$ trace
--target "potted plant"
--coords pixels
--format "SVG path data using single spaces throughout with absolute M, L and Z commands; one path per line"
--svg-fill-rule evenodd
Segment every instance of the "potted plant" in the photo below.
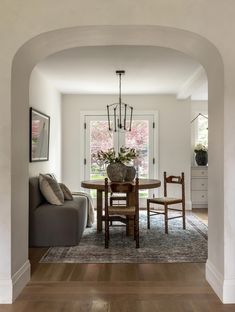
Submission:
M 197 165 L 204 166 L 206 166 L 208 162 L 208 149 L 205 145 L 201 144 L 197 144 L 194 149 L 195 154 L 195 158 Z
M 121 147 L 120 150 L 117 155 L 114 149 L 115 148 L 111 148 L 106 151 L 101 150 L 96 153 L 92 154 L 93 159 L 95 159 L 97 163 L 102 163 L 107 165 L 107 174 L 110 180 L 114 182 L 131 181 L 135 178 L 135 176 L 136 172 L 134 167 L 132 166 L 125 166 L 128 164 L 132 161 L 137 158 L 139 154 L 137 150 L 133 148 L 123 147 Z

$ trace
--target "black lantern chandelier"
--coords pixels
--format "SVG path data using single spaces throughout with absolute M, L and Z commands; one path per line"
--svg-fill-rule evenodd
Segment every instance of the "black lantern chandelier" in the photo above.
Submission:
M 119 77 L 119 102 L 108 105 L 107 106 L 108 124 L 110 132 L 111 131 L 117 132 L 118 131 L 131 131 L 132 119 L 133 111 L 133 107 L 127 104 L 122 102 L 121 95 L 121 76 L 125 74 L 125 70 L 117 70 L 116 73 Z M 113 121 L 113 126 L 111 126 L 111 125 Z

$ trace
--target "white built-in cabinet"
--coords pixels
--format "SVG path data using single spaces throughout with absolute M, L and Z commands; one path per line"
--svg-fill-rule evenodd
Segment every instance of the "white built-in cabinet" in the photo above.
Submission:
M 191 167 L 191 194 L 192 208 L 207 208 L 208 206 L 208 167 L 206 166 L 195 166 Z

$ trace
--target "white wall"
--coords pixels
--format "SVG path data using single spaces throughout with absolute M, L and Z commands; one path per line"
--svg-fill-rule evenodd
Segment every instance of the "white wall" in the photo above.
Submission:
M 156 154 L 156 162 L 159 162 L 159 177 L 162 181 L 163 170 L 173 174 L 180 174 L 182 171 L 185 172 L 186 184 L 186 196 L 187 208 L 191 208 L 190 199 L 190 125 L 191 109 L 189 100 L 177 100 L 175 96 L 143 95 L 123 95 L 123 101 L 133 106 L 135 111 L 154 110 L 158 111 L 159 115 L 159 160 Z M 116 95 L 63 95 L 62 100 L 62 139 L 63 143 L 62 150 L 62 176 L 63 182 L 67 184 L 72 190 L 76 190 L 80 189 L 80 181 L 84 178 L 81 169 L 81 150 L 85 141 L 81 134 L 80 117 L 81 111 L 98 110 L 105 110 L 106 105 L 114 102 L 118 99 Z
M 32 73 L 30 80 L 29 95 L 29 105 L 34 108 L 50 116 L 50 130 L 49 153 L 49 161 L 35 162 L 29 163 L 29 176 L 35 176 L 41 173 L 54 173 L 59 181 L 61 178 L 61 95 L 55 88 L 49 80 L 36 68 L 35 68 Z
M 235 176 L 232 174 L 235 168 L 235 160 L 234 156 L 235 146 L 234 140 L 235 92 L 234 86 L 235 68 L 234 60 L 235 44 L 227 34 L 234 28 L 235 21 L 231 13 L 235 4 L 219 1 L 189 2 L 184 0 L 170 4 L 173 8 L 169 11 L 169 2 L 162 0 L 152 0 L 136 5 L 136 1 L 128 0 L 111 4 L 101 0 L 98 7 L 95 1 L 68 1 L 58 7 L 56 0 L 37 2 L 37 6 L 29 0 L 25 0 L 25 4 L 8 1 L 2 2 L 0 35 L 2 45 L 0 82 L 0 147 L 0 166 L 1 172 L 0 183 L 1 187 L 0 196 L 1 209 L 0 214 L 0 248 L 4 256 L 0 260 L 0 302 L 11 302 L 19 293 L 25 283 L 15 291 L 16 287 L 13 283 L 13 278 L 28 256 L 27 248 L 28 218 L 27 212 L 28 190 L 28 95 L 29 77 L 34 66 L 41 60 L 51 54 L 71 47 L 98 45 L 146 45 L 168 47 L 178 50 L 194 58 L 204 66 L 208 75 L 210 128 L 209 135 L 210 148 L 209 163 L 209 206 L 214 209 L 209 214 L 209 250 L 207 268 L 207 279 L 224 302 L 235 302 L 235 246 L 234 242 L 235 216 L 234 206 L 235 196 Z M 73 10 L 66 10 L 69 5 Z

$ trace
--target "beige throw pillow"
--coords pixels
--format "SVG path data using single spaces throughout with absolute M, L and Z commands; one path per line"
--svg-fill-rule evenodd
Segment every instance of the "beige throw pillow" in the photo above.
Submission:
M 61 189 L 64 195 L 64 199 L 67 200 L 73 200 L 73 197 L 71 192 L 68 187 L 64 184 L 63 183 L 59 183 Z
M 41 191 L 43 195 L 50 204 L 57 205 L 63 205 L 64 201 L 64 195 L 57 181 L 48 175 L 40 174 L 39 177 L 39 186 Z

